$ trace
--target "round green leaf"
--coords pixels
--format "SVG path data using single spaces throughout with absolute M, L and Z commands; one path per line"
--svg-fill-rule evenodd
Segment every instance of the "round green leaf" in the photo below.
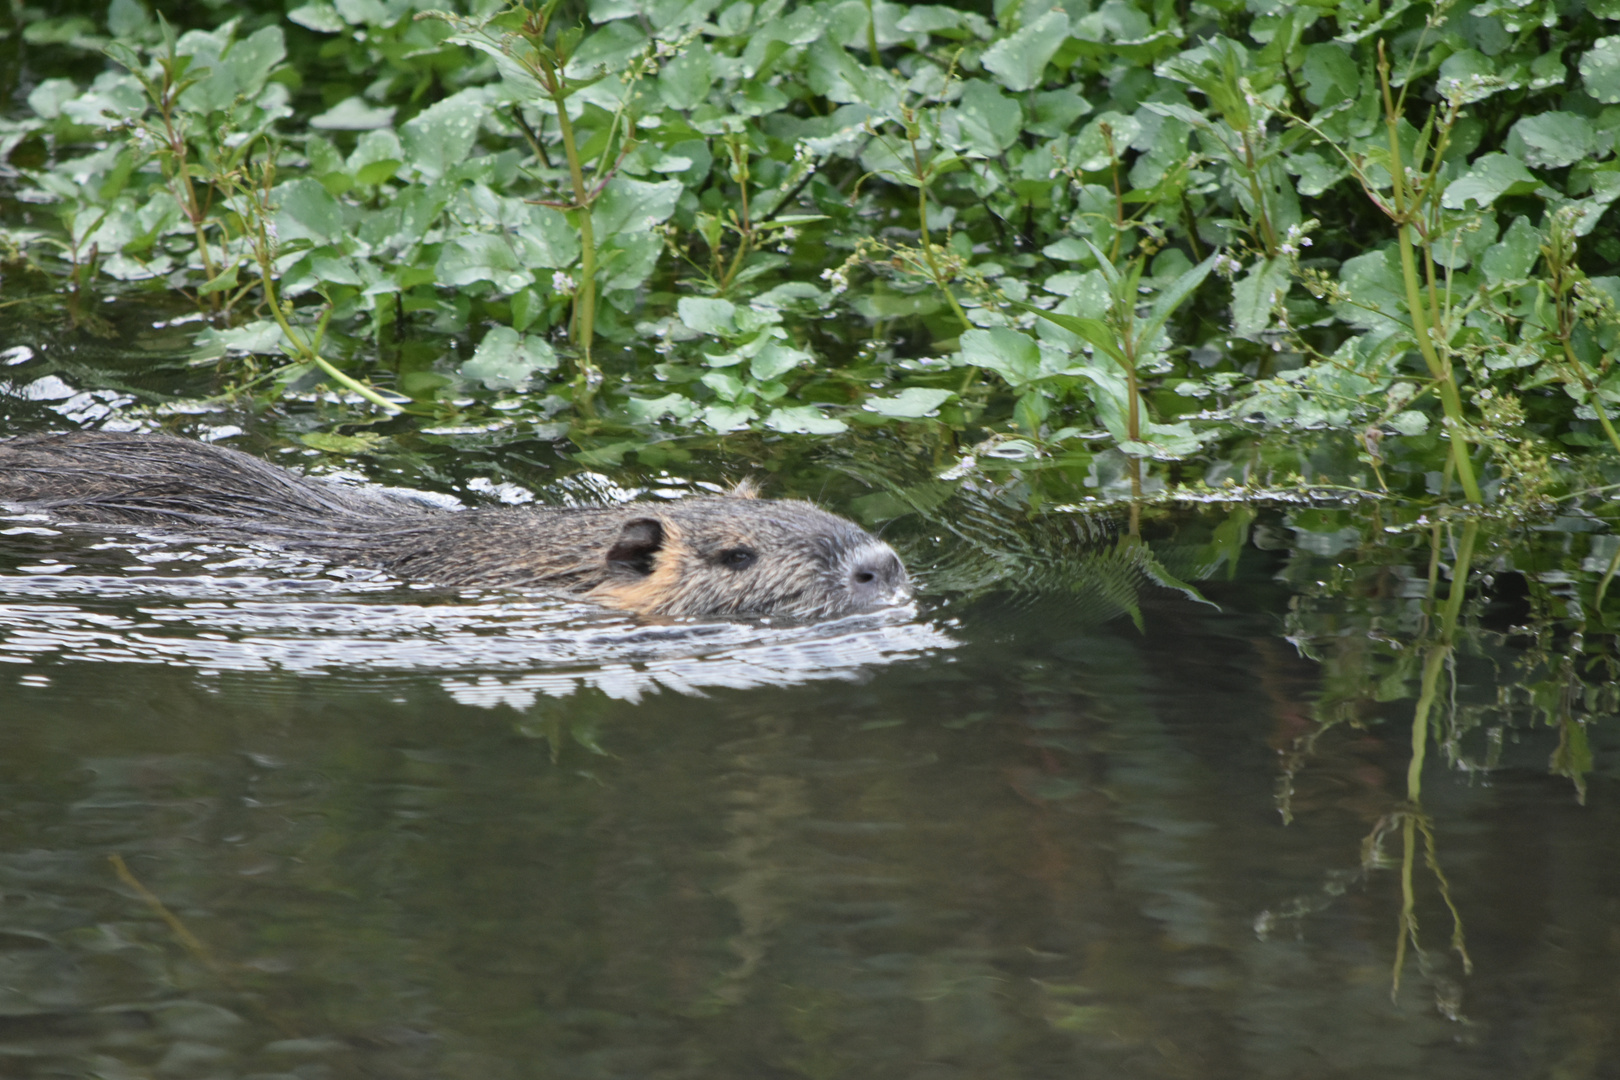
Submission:
M 1588 92 L 1599 101 L 1611 104 L 1620 103 L 1620 35 L 1598 39 L 1582 58 L 1579 67 Z
M 921 418 L 933 415 L 944 402 L 956 395 L 950 390 L 911 387 L 903 390 L 895 396 L 869 399 L 862 406 L 867 410 L 888 417 L 903 419 Z

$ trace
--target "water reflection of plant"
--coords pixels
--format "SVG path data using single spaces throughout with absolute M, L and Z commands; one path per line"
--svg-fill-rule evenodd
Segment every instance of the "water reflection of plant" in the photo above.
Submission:
M 1478 517 L 1397 524 L 1378 509 L 1362 515 L 1313 511 L 1295 514 L 1297 544 L 1287 576 L 1305 587 L 1288 621 L 1289 638 L 1323 667 L 1323 691 L 1311 728 L 1287 747 L 1276 800 L 1286 822 L 1296 817 L 1296 791 L 1334 731 L 1378 725 L 1386 703 L 1412 700 L 1403 799 L 1376 819 L 1363 841 L 1359 872 L 1333 875 L 1321 898 L 1299 900 L 1262 918 L 1261 930 L 1310 914 L 1343 893 L 1351 880 L 1396 868 L 1401 895 L 1391 992 L 1398 992 L 1409 952 L 1447 1015 L 1460 1015 L 1460 991 L 1419 935 L 1420 859 L 1453 923 L 1449 944 L 1465 974 L 1473 969 L 1464 933 L 1464 912 L 1442 866 L 1438 823 L 1423 803 L 1423 773 L 1433 748 L 1452 770 L 1472 774 L 1501 768 L 1503 743 L 1551 727 L 1557 738 L 1548 753 L 1548 772 L 1571 780 L 1577 801 L 1585 802 L 1586 776 L 1594 767 L 1588 729 L 1616 711 L 1615 660 L 1607 641 L 1613 618 L 1602 611 L 1620 546 L 1595 536 L 1583 555 L 1573 542 L 1561 552 L 1551 545 L 1530 542 L 1508 521 Z M 1505 599 L 1504 584 L 1522 577 L 1527 586 L 1522 600 Z M 1336 556 L 1330 569 L 1312 554 Z M 1427 558 L 1422 577 L 1409 572 Z

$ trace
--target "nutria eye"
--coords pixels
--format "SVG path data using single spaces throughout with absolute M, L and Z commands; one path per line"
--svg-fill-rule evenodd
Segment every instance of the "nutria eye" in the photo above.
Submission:
M 729 569 L 739 571 L 746 569 L 757 560 L 757 553 L 751 549 L 740 547 L 721 552 L 718 558 L 719 563 Z

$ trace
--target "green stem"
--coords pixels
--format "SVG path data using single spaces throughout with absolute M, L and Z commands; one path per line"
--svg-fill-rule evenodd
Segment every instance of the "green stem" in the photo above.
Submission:
M 591 353 L 594 336 L 596 253 L 590 203 L 573 127 L 567 111 L 560 73 L 547 64 L 545 68 L 547 79 L 543 81 L 557 109 L 560 131 L 569 167 L 575 203 L 578 210 L 582 252 L 581 257 L 581 279 L 577 287 L 574 312 L 577 334 L 573 335 L 583 352 L 580 375 L 589 383 L 592 372 Z
M 922 175 L 919 168 L 919 214 L 920 240 L 924 257 L 937 286 L 942 292 L 965 331 L 974 328 L 951 290 L 942 270 L 934 256 L 929 233 L 927 213 L 927 189 L 921 182 Z
M 1392 1001 L 1398 995 L 1400 980 L 1407 949 L 1408 940 L 1416 937 L 1415 892 L 1413 881 L 1413 872 L 1416 843 L 1415 831 L 1416 821 L 1414 812 L 1404 814 L 1402 825 L 1403 849 L 1401 868 L 1402 909 L 1398 921 L 1398 931 L 1394 963 L 1391 996 Z
M 261 282 L 267 305 L 283 333 L 302 359 L 315 365 L 336 382 L 348 388 L 366 400 L 393 414 L 403 412 L 399 406 L 383 397 L 370 387 L 341 371 L 324 358 L 294 330 L 286 316 L 275 290 L 270 263 L 268 237 L 263 234 L 262 224 L 256 245 Z M 321 329 L 322 333 L 330 316 L 330 311 L 322 318 Z
M 1127 384 L 1128 402 L 1127 430 L 1130 439 L 1134 442 L 1140 442 L 1140 399 L 1139 386 L 1135 363 L 1133 342 L 1128 339 L 1124 342 L 1126 358 L 1128 362 L 1124 365 Z
M 1246 177 L 1257 216 L 1262 230 L 1268 258 L 1275 256 L 1278 245 L 1276 234 L 1268 215 L 1263 192 L 1259 183 L 1255 158 L 1250 132 L 1246 130 L 1242 135 Z
M 1408 799 L 1416 804 L 1421 795 L 1421 773 L 1426 751 L 1430 711 L 1438 694 L 1439 676 L 1446 660 L 1451 654 L 1461 608 L 1465 595 L 1479 524 L 1477 519 L 1470 519 L 1464 526 L 1453 565 L 1450 587 L 1445 605 L 1441 612 L 1438 638 L 1426 656 L 1412 730 L 1412 755 L 1407 774 Z M 1431 597 L 1438 561 L 1437 547 L 1431 565 Z M 1433 541 L 1438 545 L 1439 538 L 1437 533 Z
M 1414 251 L 1411 217 L 1415 207 L 1409 207 L 1405 176 L 1398 135 L 1398 117 L 1389 87 L 1387 62 L 1381 62 L 1380 74 L 1383 85 L 1390 159 L 1394 219 L 1398 227 L 1398 246 L 1408 308 L 1417 345 L 1431 376 L 1438 385 L 1451 436 L 1451 455 L 1466 498 L 1475 504 L 1484 502 L 1470 459 L 1460 396 L 1449 365 L 1438 355 L 1422 296 Z

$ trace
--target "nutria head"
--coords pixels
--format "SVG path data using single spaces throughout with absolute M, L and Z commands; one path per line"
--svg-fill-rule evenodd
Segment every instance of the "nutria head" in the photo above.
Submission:
M 706 497 L 647 507 L 649 513 L 625 521 L 607 555 L 607 578 L 587 594 L 599 602 L 649 616 L 785 616 L 809 619 L 837 617 L 904 603 L 912 593 L 907 573 L 892 548 L 852 523 L 805 502 L 755 499 L 745 492 L 727 497 Z

